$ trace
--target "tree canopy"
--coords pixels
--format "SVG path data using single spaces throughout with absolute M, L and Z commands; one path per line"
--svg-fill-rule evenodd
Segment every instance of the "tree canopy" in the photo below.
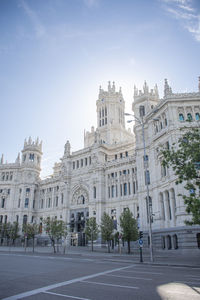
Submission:
M 67 230 L 66 225 L 62 220 L 58 220 L 54 218 L 50 219 L 51 218 L 48 218 L 43 221 L 45 225 L 45 229 L 52 243 L 53 249 L 54 249 L 54 253 L 56 253 L 55 244 L 55 242 L 62 238 L 67 236 Z
M 110 242 L 113 236 L 114 225 L 113 222 L 112 218 L 106 213 L 104 211 L 104 213 L 101 219 L 101 232 L 102 238 L 105 242 L 106 240 L 108 244 L 108 252 L 110 252 Z
M 189 129 L 183 128 L 184 131 L 181 137 L 179 138 L 178 145 L 173 144 L 171 149 L 162 149 L 163 159 L 162 164 L 167 167 L 172 166 L 173 170 L 177 176 L 176 184 L 185 183 L 184 187 L 187 192 L 179 195 L 183 197 L 186 207 L 186 212 L 192 215 L 191 221 L 185 221 L 186 224 L 191 225 L 200 224 L 200 128 L 191 128 Z
M 97 239 L 98 237 L 98 235 L 99 231 L 98 226 L 96 222 L 96 218 L 94 217 L 92 217 L 88 219 L 86 223 L 85 233 L 89 241 L 90 240 L 91 242 L 92 250 L 93 252 L 93 241 Z
M 120 218 L 120 224 L 122 231 L 122 236 L 125 241 L 127 241 L 128 245 L 128 253 L 130 253 L 130 242 L 138 239 L 138 235 L 137 222 L 133 217 L 133 215 L 131 211 L 130 211 L 128 207 L 121 215 Z

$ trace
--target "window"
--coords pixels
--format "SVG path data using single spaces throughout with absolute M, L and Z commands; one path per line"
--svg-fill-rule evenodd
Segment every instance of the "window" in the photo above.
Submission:
M 96 187 L 94 185 L 93 190 L 93 196 L 95 200 L 96 198 Z
M 167 247 L 169 251 L 172 247 L 171 237 L 169 234 L 167 237 Z
M 30 153 L 29 156 L 29 161 L 34 161 L 34 154 Z
M 20 208 L 20 204 L 21 200 L 19 197 L 18 202 L 18 208 Z
M 127 194 L 127 183 L 124 183 L 124 196 L 128 195 Z
M 61 204 L 63 204 L 64 196 L 63 192 L 61 195 Z
M 164 121 L 165 122 L 165 126 L 169 125 L 168 124 L 166 117 Z
M 116 197 L 118 197 L 118 186 L 116 185 L 115 189 L 116 193 Z
M 102 119 L 102 126 L 104 126 L 104 119 Z
M 120 153 L 120 158 L 123 158 L 123 153 Z
M 91 164 L 91 155 L 89 158 L 89 164 Z
M 51 198 L 49 198 L 48 201 L 48 208 L 50 208 L 51 204 Z
M 115 154 L 115 160 L 117 160 L 117 154 Z
M 126 151 L 125 154 L 126 157 L 128 157 L 128 151 Z
M 16 220 L 17 224 L 19 221 L 19 217 L 20 216 L 16 215 Z
M 184 116 L 181 112 L 179 115 L 179 121 L 184 121 Z
M 136 185 L 134 180 L 133 185 L 133 194 L 137 193 L 136 192 Z
M 27 221 L 28 217 L 29 216 L 25 215 L 23 217 L 23 225 L 27 224 Z
M 87 158 L 85 158 L 85 166 L 87 166 Z
M 129 196 L 131 193 L 131 189 L 130 182 L 128 182 L 128 188 Z
M 178 238 L 176 234 L 174 234 L 173 237 L 173 241 L 174 249 L 178 249 Z
M 28 208 L 29 202 L 29 198 L 25 198 L 25 203 L 24 207 L 27 208 Z
M 1 208 L 5 208 L 5 198 L 2 198 L 2 203 Z
M 42 198 L 41 200 L 41 209 L 43 209 L 44 204 L 44 200 Z
M 58 196 L 56 196 L 56 208 L 58 205 Z
M 107 118 L 105 118 L 105 126 L 107 123 Z
M 26 155 L 27 154 L 23 155 L 23 162 L 27 161 L 26 160 Z
M 35 207 L 35 198 L 33 201 L 33 210 Z
M 198 112 L 195 114 L 195 118 L 197 122 L 198 121 L 200 120 L 200 114 Z
M 3 215 L 0 215 L 0 224 L 2 224 L 3 220 Z
M 145 116 L 145 107 L 144 106 L 140 106 L 139 108 L 139 112 L 140 116 L 141 117 Z
M 108 187 L 108 196 L 110 199 L 110 187 Z
M 165 249 L 165 236 L 162 236 L 161 239 L 162 249 Z
M 149 170 L 148 170 L 144 172 L 145 180 L 145 185 L 149 185 L 150 183 L 150 175 Z
M 73 169 L 75 169 L 75 162 L 73 162 Z
M 79 160 L 77 160 L 77 168 L 79 168 Z
M 83 159 L 81 159 L 81 167 L 83 167 Z
M 197 239 L 197 245 L 200 250 L 200 233 L 197 233 L 196 237 Z
M 122 197 L 123 192 L 122 194 L 122 184 L 120 184 L 120 194 Z
M 26 196 L 29 196 L 30 190 L 30 188 L 26 188 Z
M 126 170 L 123 170 L 123 174 L 126 175 Z
M 114 196 L 114 185 L 112 185 L 111 190 L 112 199 Z
M 192 115 L 193 114 L 189 113 L 187 115 L 187 119 L 188 121 L 192 121 L 193 120 Z

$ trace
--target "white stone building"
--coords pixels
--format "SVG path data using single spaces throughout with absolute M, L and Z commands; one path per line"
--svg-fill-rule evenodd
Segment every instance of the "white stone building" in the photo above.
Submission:
M 55 163 L 54 172 L 48 179 L 42 180 L 40 176 L 40 167 L 42 156 L 42 143 L 38 141 L 25 140 L 23 149 L 14 163 L 4 163 L 3 155 L 0 164 L 0 222 L 9 222 L 18 221 L 19 224 L 36 222 L 42 225 L 42 219 L 49 216 L 64 220 L 72 230 L 72 237 L 78 236 L 78 242 L 81 244 L 86 219 L 92 216 L 96 217 L 96 222 L 100 224 L 102 214 L 105 210 L 113 218 L 116 229 L 120 231 L 119 222 L 120 214 L 129 207 L 144 233 L 145 246 L 148 246 L 148 225 L 144 161 L 144 152 L 141 123 L 135 122 L 133 133 L 125 128 L 125 119 L 124 114 L 125 104 L 121 90 L 116 91 L 115 86 L 109 82 L 107 92 L 100 88 L 98 99 L 96 103 L 97 111 L 97 128 L 92 127 L 90 132 L 84 133 L 84 148 L 71 153 L 69 140 L 65 145 L 63 157 L 59 163 Z M 164 95 L 163 100 L 159 98 L 157 86 L 150 90 L 145 82 L 142 91 L 134 87 L 134 99 L 132 108 L 135 117 L 141 119 L 141 111 L 144 115 L 144 133 L 146 145 L 146 160 L 149 176 L 149 189 L 152 205 L 153 218 L 152 222 L 153 234 L 153 246 L 158 250 L 176 249 L 180 251 L 200 248 L 200 226 L 185 226 L 184 220 L 190 218 L 186 212 L 183 200 L 177 195 L 183 190 L 183 186 L 175 184 L 175 178 L 171 169 L 166 169 L 161 166 L 160 146 L 165 145 L 169 148 L 172 143 L 177 142 L 180 135 L 179 128 L 185 126 L 199 126 L 200 116 L 200 80 L 197 93 L 174 94 L 165 79 Z M 189 118 L 193 121 L 189 123 L 184 121 Z

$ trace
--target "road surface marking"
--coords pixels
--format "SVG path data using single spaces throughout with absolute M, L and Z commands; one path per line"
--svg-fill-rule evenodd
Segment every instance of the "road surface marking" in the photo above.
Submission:
M 140 274 L 139 273 L 149 274 L 158 275 L 163 275 L 163 273 L 157 272 L 148 272 L 136 270 L 129 270 L 131 271 L 127 270 L 122 271 L 125 272 L 132 273 L 132 272 Z
M 84 280 L 80 282 L 87 283 L 88 283 L 100 285 L 109 286 L 123 288 L 138 289 L 139 289 L 139 287 L 127 286 L 120 285 L 114 284 L 103 283 L 99 282 L 91 281 Z
M 63 297 L 76 299 L 83 300 L 92 300 L 87 298 L 82 298 L 70 295 L 60 294 L 61 293 L 47 292 L 42 292 L 45 294 L 55 295 L 58 296 Z
M 110 276 L 114 277 L 125 278 L 137 279 L 142 280 L 150 280 L 150 281 L 153 279 L 147 278 L 136 277 L 128 276 L 124 276 L 116 275 L 106 274 L 103 276 L 109 276 L 110 278 Z
M 57 283 L 40 288 L 35 289 L 30 291 L 27 291 L 22 293 L 7 297 L 1 300 L 13 300 L 22 299 L 29 296 L 35 295 L 40 293 L 45 292 L 52 289 L 58 288 L 63 286 L 72 284 L 77 282 L 81 282 L 84 280 L 90 279 L 96 277 L 114 272 L 120 271 L 124 269 L 127 269 L 132 267 L 132 265 L 130 265 L 130 266 L 118 268 L 93 274 L 80 277 L 70 280 L 58 283 Z

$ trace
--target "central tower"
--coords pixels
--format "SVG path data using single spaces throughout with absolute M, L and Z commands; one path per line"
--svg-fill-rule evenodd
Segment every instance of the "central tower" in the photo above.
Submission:
M 124 119 L 125 102 L 120 88 L 118 92 L 116 92 L 115 84 L 113 81 L 112 87 L 109 80 L 108 85 L 108 89 L 109 90 L 105 91 L 100 87 L 99 91 L 99 95 L 98 99 L 96 103 L 97 111 L 97 131 L 99 134 L 102 143 L 111 144 L 115 144 L 123 142 L 128 139 L 129 139 L 131 134 L 125 128 L 125 117 Z

